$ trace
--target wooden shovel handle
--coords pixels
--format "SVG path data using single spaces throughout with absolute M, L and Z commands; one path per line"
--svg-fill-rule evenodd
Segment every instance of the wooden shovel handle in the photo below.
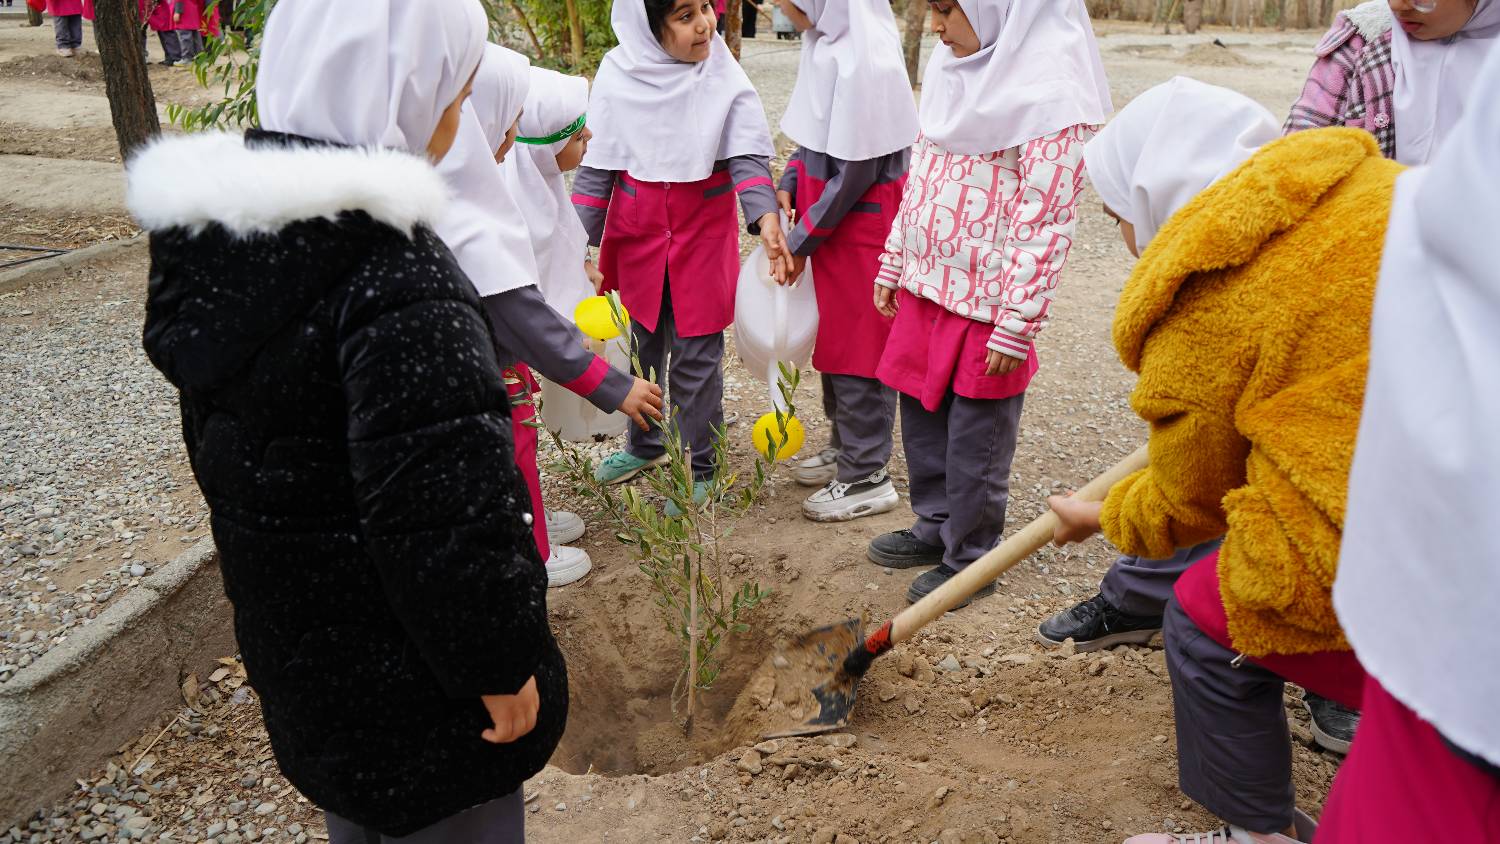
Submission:
M 916 632 L 960 603 L 966 598 L 1043 547 L 1051 541 L 1058 522 L 1057 517 L 1050 509 L 962 570 L 937 589 L 896 616 L 892 621 L 890 639 L 892 645 L 908 640 Z M 1102 501 L 1117 482 L 1149 465 L 1147 446 L 1143 445 L 1075 493 L 1073 499 L 1089 502 Z

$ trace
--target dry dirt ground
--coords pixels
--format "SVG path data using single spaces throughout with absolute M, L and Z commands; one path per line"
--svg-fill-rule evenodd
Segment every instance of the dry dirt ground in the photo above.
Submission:
M 1068 551 L 1046 549 L 1004 577 L 997 595 L 948 616 L 878 663 L 863 683 L 850 730 L 842 736 L 758 744 L 765 688 L 753 680 L 778 641 L 809 627 L 867 613 L 878 620 L 900 610 L 911 573 L 891 572 L 865 561 L 868 538 L 908 524 L 908 509 L 842 526 L 814 525 L 798 514 L 803 490 L 780 476 L 730 540 L 733 581 L 754 580 L 774 593 L 749 619 L 751 631 L 727 645 L 727 667 L 688 737 L 669 701 L 676 670 L 674 647 L 629 554 L 596 518 L 584 543 L 596 566 L 586 581 L 550 594 L 552 621 L 571 665 L 572 699 L 569 731 L 550 768 L 528 785 L 530 839 L 541 842 L 710 840 L 814 842 L 1110 842 L 1139 831 L 1207 828 L 1214 822 L 1177 791 L 1170 693 L 1161 651 L 1136 647 L 1074 657 L 1035 645 L 1032 631 L 1045 616 L 1093 594 L 1113 554 L 1099 539 Z M 19 841 L 50 830 L 55 841 L 135 829 L 146 840 L 309 840 L 323 834 L 317 812 L 275 772 L 252 694 L 229 654 L 210 677 L 185 678 L 185 700 L 102 769 L 82 776 L 77 793 L 15 830 Z M 1145 433 L 1125 402 L 1133 380 L 1118 363 L 1108 340 L 1112 308 L 1131 265 L 1114 229 L 1089 195 L 1031 391 L 1011 483 L 1011 529 L 1040 514 L 1046 494 L 1078 486 L 1134 448 Z M 90 185 L 96 198 L 119 188 L 97 81 L 44 68 L 45 40 L 5 26 L 0 44 L 0 242 L 49 219 L 76 222 L 93 207 L 88 225 L 117 234 L 129 226 L 117 209 L 89 204 L 87 191 L 48 199 L 8 156 L 50 155 L 46 167 L 111 166 Z M 1179 72 L 1235 87 L 1284 114 L 1300 87 L 1317 33 L 1212 33 L 1164 38 L 1140 26 L 1104 24 L 1100 39 L 1119 104 Z M 796 50 L 764 39 L 748 48 L 745 62 L 774 117 L 787 99 Z M 1316 815 L 1337 763 L 1299 740 L 1295 760 L 1299 802 Z M 0 304 L 0 320 L 62 320 L 85 298 L 40 293 Z M 748 421 L 766 410 L 763 388 L 734 360 L 729 371 L 727 410 Z M 96 295 L 141 297 L 145 266 L 112 267 Z M 801 400 L 811 450 L 826 441 L 814 374 L 806 372 Z M 547 490 L 554 505 L 587 508 L 555 477 Z M 730 427 L 737 465 L 749 461 L 747 424 Z M 114 313 L 114 332 L 137 332 L 137 309 Z M 1301 707 L 1291 706 L 1295 734 L 1307 737 Z M 899 448 L 892 472 L 904 489 L 905 467 Z M 174 87 L 185 76 L 152 69 Z

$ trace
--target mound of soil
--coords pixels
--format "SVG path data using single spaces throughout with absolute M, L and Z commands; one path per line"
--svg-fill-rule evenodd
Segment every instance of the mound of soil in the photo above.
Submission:
M 0 65 L 0 76 L 7 78 L 17 77 L 48 80 L 59 79 L 102 84 L 104 80 L 102 63 L 97 53 L 87 52 L 71 58 L 55 55 L 31 55 L 17 57 Z

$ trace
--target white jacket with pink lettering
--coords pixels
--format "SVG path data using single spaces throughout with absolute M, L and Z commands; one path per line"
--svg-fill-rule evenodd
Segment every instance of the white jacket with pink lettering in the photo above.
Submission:
M 1083 149 L 1098 127 L 1078 125 L 1018 147 L 981 155 L 951 154 L 924 137 L 918 139 L 900 210 L 886 243 L 876 284 L 891 289 L 904 289 L 961 316 L 995 325 L 988 348 L 1024 360 L 1045 324 L 1060 272 L 1066 261 L 1077 223 L 1076 205 L 1084 180 Z

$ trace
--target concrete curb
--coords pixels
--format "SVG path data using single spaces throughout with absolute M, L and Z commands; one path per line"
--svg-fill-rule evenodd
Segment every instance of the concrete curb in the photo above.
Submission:
M 142 581 L 138 587 L 0 687 L 0 829 L 23 821 L 39 808 L 56 803 L 71 792 L 76 777 L 94 769 L 181 700 L 180 678 L 191 671 L 206 677 L 216 659 L 237 652 L 230 609 L 219 574 L 217 550 L 207 537 Z
M 20 290 L 33 283 L 53 277 L 66 269 L 114 257 L 119 254 L 146 247 L 149 238 L 144 234 L 138 234 L 130 238 L 108 241 L 53 257 L 34 262 L 0 274 L 0 295 Z

